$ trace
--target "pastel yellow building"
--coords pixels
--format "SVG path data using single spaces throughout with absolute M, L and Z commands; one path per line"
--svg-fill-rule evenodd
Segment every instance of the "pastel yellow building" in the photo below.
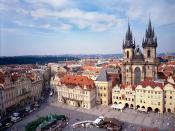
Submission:
M 93 80 L 92 80 L 85 76 L 73 75 L 65 75 L 61 80 L 61 84 L 56 86 L 56 90 L 58 94 L 58 101 L 66 104 L 78 107 L 86 108 L 89 109 L 96 105 L 96 91 L 95 86 Z
M 169 112 L 175 113 L 175 84 L 169 83 L 165 85 L 164 90 L 164 111 Z
M 129 85 L 128 86 L 126 85 L 116 85 L 112 90 L 112 103 L 115 104 L 121 104 L 125 106 L 125 107 L 134 108 L 135 108 L 135 90 L 134 90 L 135 88 Z
M 143 81 L 137 86 L 135 90 L 136 92 L 136 106 L 137 110 L 139 108 L 146 109 L 148 111 L 153 111 L 163 113 L 164 109 L 164 96 L 163 87 L 163 83 L 161 83 L 149 80 L 145 80 Z
M 105 69 L 101 71 L 95 82 L 96 87 L 97 91 L 97 102 L 98 104 L 107 105 L 111 104 L 112 100 L 112 80 L 109 79 L 108 75 L 106 70 Z

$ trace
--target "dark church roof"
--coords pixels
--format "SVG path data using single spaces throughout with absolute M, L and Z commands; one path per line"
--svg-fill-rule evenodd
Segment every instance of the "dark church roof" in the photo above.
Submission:
M 154 33 L 154 29 L 151 24 L 151 20 L 149 18 L 149 22 L 147 30 L 146 28 L 145 38 L 143 38 L 142 46 L 143 48 L 148 47 L 157 47 L 157 38 L 156 38 Z
M 103 69 L 98 76 L 96 80 L 97 81 L 108 81 L 107 70 L 105 69 Z
M 123 49 L 128 48 L 135 48 L 135 39 L 133 43 L 133 40 L 132 31 L 131 31 L 129 23 L 128 24 L 128 29 L 125 36 L 125 40 L 123 40 Z
M 133 60 L 138 61 L 144 61 L 144 57 L 139 47 L 140 46 L 137 46 L 134 52 L 134 55 Z

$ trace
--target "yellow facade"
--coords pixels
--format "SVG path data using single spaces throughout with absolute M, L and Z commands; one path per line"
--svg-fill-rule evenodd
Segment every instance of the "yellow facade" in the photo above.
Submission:
M 164 109 L 166 112 L 170 112 L 175 113 L 175 89 L 174 85 L 169 83 L 170 84 L 166 84 L 164 88 L 164 96 L 165 102 Z
M 110 81 L 96 81 L 95 83 L 97 91 L 97 103 L 104 105 L 108 105 L 111 104 L 112 100 L 112 82 Z
M 157 86 L 158 87 L 151 88 L 153 87 L 149 86 L 143 87 L 142 85 L 138 85 L 136 88 L 136 108 L 140 108 L 145 109 L 149 111 L 153 111 L 163 113 L 164 101 L 164 97 L 162 88 Z
M 135 92 L 130 86 L 126 87 L 128 88 L 122 89 L 117 85 L 112 89 L 112 103 L 115 104 L 121 104 L 126 106 L 124 107 L 135 108 Z

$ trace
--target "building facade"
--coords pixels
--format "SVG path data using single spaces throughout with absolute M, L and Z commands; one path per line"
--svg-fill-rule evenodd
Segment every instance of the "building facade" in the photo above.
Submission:
M 1 96 L 0 105 L 0 110 L 2 115 L 8 111 L 11 111 L 15 109 L 17 107 L 22 107 L 36 100 L 38 100 L 41 95 L 43 85 L 43 81 L 42 77 L 36 76 L 37 77 L 26 76 L 15 75 L 11 76 L 5 76 L 1 77 L 0 86 L 0 98 Z
M 66 104 L 78 107 L 86 108 L 89 109 L 96 105 L 96 91 L 94 81 L 85 76 L 73 75 L 65 75 L 61 80 L 59 85 L 56 86 L 56 88 L 58 96 L 58 101 Z
M 157 82 L 149 80 L 145 80 L 141 82 L 136 88 L 136 106 L 137 110 L 139 108 L 146 109 L 147 111 L 151 111 L 163 113 L 164 111 L 164 92 L 163 87 L 164 89 L 164 83 Z
M 164 111 L 167 112 L 171 112 L 175 113 L 175 84 L 169 83 L 167 83 L 164 88 Z
M 107 72 L 108 71 L 104 69 L 104 70 L 101 71 L 95 82 L 97 93 L 97 100 L 96 100 L 98 104 L 107 105 L 111 104 L 112 100 L 112 81 L 113 80 L 109 79 Z
M 134 108 L 135 110 L 135 99 L 136 101 L 135 94 L 135 87 L 133 87 L 125 85 L 116 85 L 112 90 L 112 103 L 115 104 L 121 104 L 126 106 L 124 107 Z

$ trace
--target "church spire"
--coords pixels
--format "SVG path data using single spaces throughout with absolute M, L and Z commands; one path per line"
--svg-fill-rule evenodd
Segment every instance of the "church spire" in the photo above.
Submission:
M 157 47 L 157 45 L 155 41 L 155 39 L 154 28 L 153 28 L 151 23 L 151 19 L 149 17 L 149 21 L 148 26 L 145 33 L 145 39 L 142 43 L 143 48 L 146 47 Z
M 135 48 L 135 43 L 133 43 L 133 39 L 132 32 L 131 30 L 129 20 L 128 23 L 128 28 L 125 36 L 125 40 L 123 46 L 123 48 Z

